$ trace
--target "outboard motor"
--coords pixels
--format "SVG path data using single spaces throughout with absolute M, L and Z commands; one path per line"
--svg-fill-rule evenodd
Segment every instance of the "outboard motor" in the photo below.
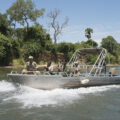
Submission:
M 115 68 L 110 68 L 109 73 L 109 74 L 113 76 L 117 76 L 118 74 L 118 70 Z

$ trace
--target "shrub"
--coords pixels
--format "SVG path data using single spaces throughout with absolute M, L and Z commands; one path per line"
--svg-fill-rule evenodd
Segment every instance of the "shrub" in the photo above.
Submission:
M 39 43 L 35 42 L 27 42 L 26 44 L 25 42 L 23 49 L 24 47 L 24 51 L 25 59 L 26 61 L 31 54 L 34 58 L 34 61 L 35 59 L 38 63 L 40 53 L 42 53 L 43 49 Z
M 3 65 L 1 66 L 6 65 L 10 65 L 8 64 L 12 63 L 12 59 L 18 57 L 19 57 L 19 43 L 16 43 L 18 42 L 13 39 L 8 38 L 2 34 L 0 32 L 0 65 Z

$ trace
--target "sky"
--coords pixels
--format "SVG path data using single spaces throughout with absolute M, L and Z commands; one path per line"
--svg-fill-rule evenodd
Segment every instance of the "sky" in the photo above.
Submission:
M 85 29 L 88 28 L 88 27 L 93 29 L 92 39 L 99 43 L 100 45 L 101 40 L 106 37 L 110 35 L 114 37 L 117 42 L 120 43 L 120 14 L 119 16 L 120 10 L 120 0 L 31 0 L 36 4 L 36 8 L 41 9 L 41 8 L 45 8 L 46 10 L 43 18 L 38 19 L 38 22 L 43 25 L 44 29 L 48 29 L 48 24 L 50 21 L 49 17 L 48 19 L 47 17 L 47 13 L 55 9 L 55 8 L 60 10 L 61 11 L 58 20 L 61 24 L 63 22 L 66 16 L 69 18 L 69 22 L 68 25 L 63 31 L 62 35 L 59 36 L 58 42 L 72 42 L 74 43 L 84 41 L 88 40 L 85 37 Z M 0 11 L 1 13 L 5 13 L 6 11 L 16 0 L 0 0 Z M 51 31 L 47 31 L 50 32 L 51 36 L 53 35 L 53 32 Z

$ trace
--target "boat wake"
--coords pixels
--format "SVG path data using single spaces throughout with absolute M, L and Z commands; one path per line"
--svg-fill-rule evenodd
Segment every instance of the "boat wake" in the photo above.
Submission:
M 14 85 L 11 83 L 6 82 L 8 81 L 3 80 L 1 81 L 0 82 L 0 92 L 5 92 L 14 91 L 15 89 Z
M 22 108 L 26 107 L 24 108 L 38 107 L 52 105 L 54 106 L 58 105 L 71 104 L 73 101 L 85 98 L 85 95 L 92 94 L 99 95 L 99 94 L 112 89 L 115 88 L 120 88 L 120 86 L 118 85 L 103 86 L 97 87 L 80 88 L 76 89 L 60 89 L 48 90 L 44 90 L 36 89 L 24 86 L 20 86 L 19 89 L 14 86 L 13 84 L 3 80 L 4 81 L 0 81 L 0 93 L 5 94 L 12 91 L 12 95 L 8 96 L 3 98 L 4 103 L 6 101 L 15 100 L 15 101 L 23 104 Z

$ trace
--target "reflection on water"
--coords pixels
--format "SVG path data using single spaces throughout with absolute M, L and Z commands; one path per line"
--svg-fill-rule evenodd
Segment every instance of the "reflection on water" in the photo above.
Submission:
M 12 71 L 21 71 L 21 68 L 17 69 L 19 68 L 13 68 L 15 69 L 9 68 L 0 68 L 0 80 L 6 80 L 7 78 L 7 74 L 11 72 Z
M 3 80 L 7 79 L 7 73 L 11 73 L 9 72 L 13 69 L 7 69 L 9 68 L 5 69 L 7 68 L 0 68 L 0 80 Z

